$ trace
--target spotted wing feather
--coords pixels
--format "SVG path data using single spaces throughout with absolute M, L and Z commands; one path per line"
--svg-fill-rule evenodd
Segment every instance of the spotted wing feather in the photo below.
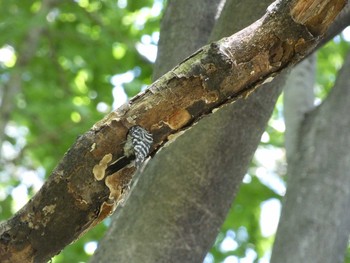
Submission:
M 152 134 L 148 133 L 145 129 L 140 126 L 134 126 L 132 127 L 131 127 L 128 134 L 127 143 L 132 144 L 132 152 L 135 156 L 135 161 L 137 169 L 141 166 L 145 159 L 148 155 L 153 142 L 153 139 Z

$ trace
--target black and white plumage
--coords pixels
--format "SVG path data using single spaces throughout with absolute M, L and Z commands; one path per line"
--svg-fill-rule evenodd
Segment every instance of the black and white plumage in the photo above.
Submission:
M 130 128 L 127 136 L 127 140 L 124 147 L 124 152 L 127 157 L 134 155 L 135 157 L 135 162 L 136 168 L 140 168 L 145 159 L 148 155 L 153 142 L 153 139 L 152 134 L 140 126 L 137 125 Z

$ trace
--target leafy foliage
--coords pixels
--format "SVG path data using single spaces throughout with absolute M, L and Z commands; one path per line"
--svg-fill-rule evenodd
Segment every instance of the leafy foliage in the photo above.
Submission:
M 148 59 L 151 49 L 142 49 L 147 45 L 156 45 L 162 1 L 143 0 L 137 1 L 87 0 L 65 1 L 58 2 L 45 17 L 39 16 L 42 1 L 13 1 L 1 1 L 0 46 L 0 97 L 6 91 L 5 87 L 18 70 L 21 81 L 21 90 L 14 99 L 14 107 L 6 131 L 6 137 L 3 143 L 0 164 L 0 221 L 9 218 L 23 201 L 18 192 L 24 195 L 24 202 L 35 193 L 44 179 L 50 172 L 78 135 L 86 131 L 116 105 L 120 95 L 114 90 L 123 89 L 129 97 L 134 96 L 146 85 L 151 82 L 152 64 Z M 249 262 L 257 261 L 268 253 L 272 246 L 273 235 L 264 236 L 260 222 L 262 213 L 262 203 L 274 200 L 280 200 L 283 193 L 285 169 L 283 146 L 283 130 L 282 103 L 280 99 L 258 150 L 271 153 L 268 160 L 261 160 L 258 153 L 254 160 L 232 208 L 206 261 L 211 262 L 222 262 L 229 257 L 244 258 Z M 318 54 L 317 93 L 320 99 L 324 98 L 332 86 L 349 46 L 342 35 L 327 44 Z M 61 254 L 54 258 L 54 262 L 85 262 L 90 257 L 83 245 L 100 240 L 109 224 L 107 219 L 74 244 L 66 248 Z M 34 31 L 37 27 L 43 29 L 30 59 L 24 63 L 20 63 L 25 54 L 26 46 L 33 45 Z M 279 190 L 267 179 L 279 180 Z M 7 60 L 3 51 L 7 51 Z
M 345 56 L 349 50 L 349 43 L 344 39 L 344 34 L 340 34 L 331 41 L 326 44 L 323 48 L 318 51 L 317 56 L 318 61 L 317 66 L 317 76 L 316 74 L 317 82 L 316 91 L 319 98 L 321 99 L 325 98 L 328 93 L 331 89 L 336 79 L 337 73 L 340 69 L 343 64 Z
M 157 6 L 161 6 L 161 2 L 148 0 L 136 1 L 98 1 L 94 0 L 58 1 L 45 16 L 39 15 L 44 1 L 20 1 L 2 1 L 0 13 L 1 18 L 0 50 L 10 52 L 14 62 L 0 58 L 0 74 L 1 94 L 9 83 L 9 79 L 15 77 L 15 71 L 20 72 L 21 81 L 21 91 L 16 95 L 10 121 L 7 128 L 1 163 L 0 198 L 0 221 L 9 218 L 19 205 L 15 206 L 19 199 L 21 205 L 40 188 L 34 187 L 31 181 L 39 179 L 43 181 L 43 175 L 47 176 L 77 137 L 86 131 L 114 107 L 113 103 L 120 98 L 113 97 L 112 75 L 117 79 L 119 75 L 129 71 L 138 73 L 132 75 L 133 82 L 126 87 L 128 95 L 132 96 L 139 92 L 142 86 L 151 82 L 152 63 L 139 53 L 137 47 L 142 41 L 142 37 L 157 33 L 160 15 Z M 54 262 L 69 262 L 86 261 L 88 257 L 84 250 L 84 244 L 89 240 L 100 240 L 107 225 L 103 223 L 55 258 Z M 35 45 L 33 52 L 25 62 L 21 62 L 26 56 L 25 51 L 28 45 Z M 20 198 L 16 192 L 20 189 L 27 189 L 20 193 Z M 124 84 L 119 82 L 120 90 Z M 41 33 L 36 35 L 38 28 Z

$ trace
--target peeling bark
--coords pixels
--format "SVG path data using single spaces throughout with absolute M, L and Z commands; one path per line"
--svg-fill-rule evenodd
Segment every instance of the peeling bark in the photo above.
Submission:
M 0 258 L 5 262 L 44 262 L 114 211 L 115 206 L 124 196 L 135 169 L 133 160 L 125 158 L 123 148 L 128 130 L 135 125 L 139 125 L 151 132 L 154 140 L 151 156 L 158 151 L 178 133 L 190 127 L 204 116 L 242 96 L 247 96 L 260 85 L 274 77 L 283 69 L 299 61 L 313 49 L 333 19 L 340 11 L 345 2 L 341 0 L 323 1 L 329 3 L 320 9 L 316 6 L 313 14 L 298 7 L 301 2 L 310 1 L 281 1 L 269 9 L 263 17 L 249 27 L 232 36 L 206 46 L 198 51 L 150 86 L 145 92 L 133 98 L 130 103 L 110 114 L 77 140 L 55 169 L 49 179 L 31 201 L 11 218 L 0 226 Z M 103 163 L 104 173 L 100 173 L 97 181 L 93 172 L 95 166 Z M 323 16 L 325 22 L 320 23 L 313 22 Z M 113 160 L 108 161 L 111 155 Z

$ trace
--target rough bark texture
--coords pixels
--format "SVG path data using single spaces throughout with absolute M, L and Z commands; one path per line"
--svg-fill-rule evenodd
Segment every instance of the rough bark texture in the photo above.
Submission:
M 183 135 L 187 143 L 179 143 L 171 144 L 166 151 L 161 151 L 152 162 L 152 168 L 146 169 L 141 179 L 125 207 L 118 213 L 108 233 L 100 245 L 93 262 L 108 262 L 117 257 L 122 262 L 127 262 L 132 258 L 138 261 L 152 262 L 156 257 L 158 262 L 171 262 L 175 259 L 184 262 L 190 262 L 199 261 L 206 252 L 206 248 L 215 239 L 215 232 L 219 227 L 224 219 L 230 202 L 236 191 L 242 177 L 246 171 L 247 164 L 258 142 L 279 92 L 282 86 L 281 81 L 274 86 L 263 86 L 261 91 L 252 94 L 244 103 L 244 108 L 240 102 L 228 105 L 226 109 L 210 116 Z M 212 35 L 214 39 L 233 32 L 245 26 L 247 21 L 240 16 L 233 16 L 234 13 L 243 14 L 247 8 L 243 4 L 236 1 L 228 1 Z M 177 61 L 179 51 L 173 45 L 159 46 L 167 56 L 166 66 L 172 60 Z M 198 231 L 199 226 L 193 222 L 193 211 L 196 211 L 196 217 L 205 218 L 208 212 L 216 215 L 200 221 L 206 230 Z M 195 156 L 201 163 L 206 165 L 206 172 L 196 166 L 188 156 Z M 170 37 L 172 33 L 161 31 L 161 38 L 166 37 L 170 43 L 178 43 Z M 189 187 L 182 187 L 189 183 L 205 185 L 197 191 Z M 201 199 L 198 195 L 202 192 L 215 192 L 215 195 Z M 136 214 L 142 218 L 130 226 L 130 219 Z M 253 114 L 260 112 L 248 123 L 245 116 Z M 191 203 L 198 208 L 188 211 L 186 207 L 191 207 Z M 179 217 L 174 211 L 181 214 L 181 220 L 175 221 L 174 218 Z M 209 191 L 205 186 L 207 181 L 211 182 Z M 212 150 L 207 154 L 208 149 L 216 148 L 216 153 Z M 232 124 L 222 129 L 224 123 Z M 247 7 L 251 6 L 251 2 L 246 0 Z M 213 179 L 219 173 L 220 180 Z M 175 182 L 179 182 L 180 187 L 176 187 Z M 270 93 L 264 92 L 264 89 L 269 89 Z M 221 160 L 232 158 L 232 161 Z M 181 196 L 177 195 L 181 188 Z M 167 256 L 176 254 L 174 258 Z M 193 132 L 198 129 L 203 132 Z M 161 60 L 156 60 L 161 64 Z
M 350 126 L 349 110 L 350 100 L 349 78 L 350 70 L 350 55 L 349 55 L 333 89 L 321 106 L 310 112 L 302 124 L 299 134 L 299 141 L 296 158 L 292 158 L 288 168 L 289 178 L 288 188 L 271 260 L 271 262 L 333 262 L 343 262 L 345 251 L 347 247 L 350 228 L 350 208 L 350 178 L 349 174 L 350 166 L 350 156 L 349 152 L 350 142 L 350 135 L 348 131 Z
M 326 42 L 334 36 L 338 34 L 340 32 L 339 29 L 343 29 L 347 27 L 350 23 L 350 4 L 348 1 L 347 3 L 343 9 L 332 24 L 327 32 L 326 31 L 325 37 L 321 42 L 321 43 L 325 43 Z
M 273 108 L 274 103 L 279 93 L 277 89 L 270 90 L 268 95 L 259 100 L 255 94 L 264 95 L 263 89 L 272 87 L 265 87 L 246 100 L 239 101 L 220 110 L 201 121 L 182 136 L 178 140 L 157 154 L 150 164 L 143 173 L 126 204 L 117 214 L 106 236 L 101 242 L 92 262 L 108 262 L 116 258 L 121 262 L 129 262 L 131 257 L 134 261 L 150 262 L 197 262 L 201 261 L 214 241 L 218 231 L 225 217 L 258 142 Z M 232 17 L 232 13 L 240 13 L 251 6 L 251 1 L 246 1 L 246 6 L 240 4 L 240 9 L 235 9 L 234 1 L 228 1 L 219 20 L 215 26 L 213 34 L 217 38 L 227 35 L 247 26 L 265 12 L 269 1 L 265 1 L 265 7 L 254 15 L 243 18 Z M 173 26 L 166 27 L 166 31 L 161 31 L 161 37 L 168 38 L 168 45 L 158 47 L 167 54 L 165 66 L 169 64 L 169 59 L 175 63 L 179 60 L 176 37 L 177 27 L 183 28 L 193 17 L 189 15 L 187 20 L 182 20 L 183 25 L 176 25 L 172 23 L 172 19 L 177 20 L 172 12 L 172 18 L 164 18 Z M 192 39 L 191 28 L 180 33 L 188 36 L 191 43 L 196 41 Z M 130 220 L 136 213 L 140 219 L 130 225 Z M 283 86 L 280 81 L 276 81 L 279 87 Z M 182 49 L 180 54 L 185 54 L 186 50 Z M 190 14 L 194 11 L 185 9 Z M 160 65 L 162 60 L 158 58 Z M 163 72 L 168 69 L 162 68 Z M 201 0 L 196 3 L 201 4 Z
M 172 147 L 175 143 L 166 147 L 149 163 L 124 207 L 119 212 L 106 237 L 102 243 L 93 262 L 109 262 L 117 258 L 119 262 L 130 262 L 130 258 L 138 262 L 201 262 L 212 245 L 230 206 L 233 198 L 252 157 L 273 107 L 274 101 L 270 102 L 271 98 L 258 102 L 254 107 L 260 111 L 252 113 L 246 104 L 252 104 L 250 97 L 246 100 L 240 100 L 235 103 L 242 111 L 242 115 L 232 115 L 232 109 L 225 107 L 216 113 L 214 117 L 204 119 L 183 135 L 176 140 L 176 149 Z M 237 128 L 237 122 L 243 117 L 247 118 L 245 126 L 250 132 Z M 210 136 L 206 133 L 209 124 L 216 127 L 215 131 L 210 131 Z M 275 90 L 270 96 L 275 99 L 278 97 L 279 91 Z M 189 168 L 183 177 L 183 166 Z M 203 155 L 212 162 L 203 162 Z M 222 130 L 230 131 L 229 138 Z M 236 154 L 231 151 L 239 148 L 240 152 Z M 247 140 L 251 140 L 251 144 L 245 144 Z M 261 88 L 258 93 L 267 91 Z M 194 140 L 202 143 L 197 145 Z M 232 167 L 238 169 L 232 172 Z M 254 129 L 259 125 L 261 129 Z M 277 82 L 282 87 L 283 83 Z
M 314 48 L 319 39 L 318 32 L 324 32 L 329 24 L 314 22 L 315 18 L 324 15 L 326 21 L 330 22 L 329 17 L 334 18 L 341 8 L 340 2 L 344 4 L 344 1 L 329 0 L 335 7 L 317 10 L 311 13 L 306 9 L 307 18 L 296 12 L 299 1 L 281 2 L 273 8 L 261 19 L 249 27 L 235 35 L 205 47 L 156 82 L 144 93 L 136 97 L 126 106 L 109 115 L 80 138 L 66 154 L 49 179 L 35 197 L 11 219 L 0 226 L 0 256 L 3 262 L 44 262 L 112 212 L 116 204 L 120 201 L 135 170 L 133 162 L 125 162 L 123 148 L 128 130 L 132 126 L 136 124 L 143 126 L 154 135 L 153 155 L 163 147 L 166 142 L 174 140 L 180 132 L 214 110 L 241 95 L 247 95 L 266 79 L 273 76 L 289 65 L 298 61 Z

